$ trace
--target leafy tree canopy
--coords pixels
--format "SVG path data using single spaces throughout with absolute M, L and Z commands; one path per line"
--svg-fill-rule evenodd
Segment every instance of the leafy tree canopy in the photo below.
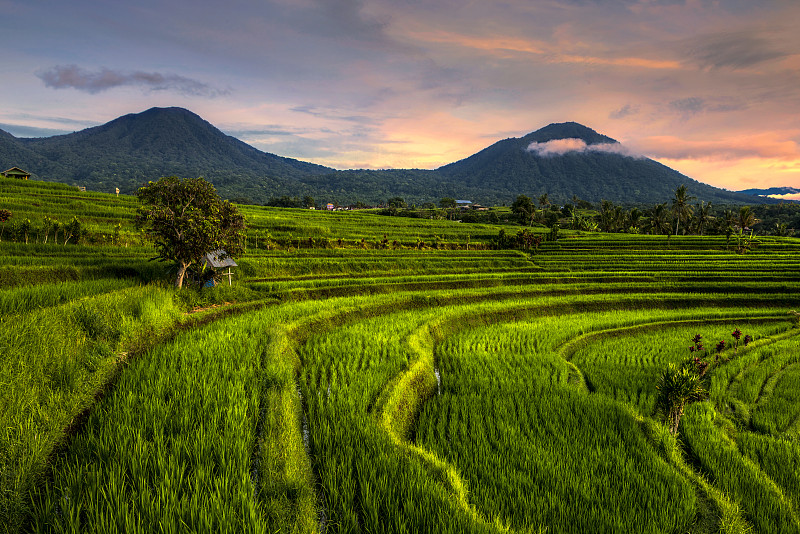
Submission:
M 450 197 L 443 197 L 439 202 L 439 207 L 443 208 L 444 209 L 455 208 L 457 207 L 457 203 L 455 199 Z
M 229 256 L 236 256 L 244 252 L 244 218 L 233 204 L 220 198 L 212 184 L 201 178 L 182 180 L 174 175 L 150 182 L 138 190 L 137 194 L 142 204 L 137 211 L 136 222 L 154 242 L 158 253 L 157 258 L 163 261 L 175 261 L 178 267 L 176 287 L 182 287 L 184 276 L 189 265 L 201 262 L 206 253 L 223 248 Z
M 387 207 L 392 208 L 403 208 L 407 207 L 406 201 L 401 197 L 393 197 L 387 200 Z
M 523 224 L 527 223 L 532 225 L 533 217 L 535 216 L 536 210 L 532 200 L 527 195 L 518 195 L 516 199 L 512 204 L 511 208 L 512 212 L 518 217 L 520 223 Z

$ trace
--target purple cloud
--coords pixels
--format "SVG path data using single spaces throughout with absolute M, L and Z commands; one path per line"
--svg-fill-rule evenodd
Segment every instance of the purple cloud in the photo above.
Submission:
M 94 94 L 114 88 L 125 86 L 139 86 L 154 91 L 172 90 L 187 95 L 213 97 L 229 93 L 229 91 L 217 89 L 207 84 L 175 74 L 165 74 L 154 72 L 149 73 L 140 71 L 126 72 L 114 70 L 104 67 L 97 71 L 92 72 L 75 65 L 58 65 L 36 74 L 49 87 L 57 89 L 70 88 Z

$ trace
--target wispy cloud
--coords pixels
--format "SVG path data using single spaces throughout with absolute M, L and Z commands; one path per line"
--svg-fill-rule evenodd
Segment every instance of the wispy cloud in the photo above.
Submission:
M 564 139 L 557 139 L 541 143 L 537 142 L 531 143 L 527 148 L 527 150 L 534 153 L 539 156 L 558 156 L 573 152 L 582 153 L 598 152 L 601 153 L 610 153 L 630 157 L 638 157 L 637 155 L 624 146 L 619 143 L 606 143 L 586 144 L 582 139 L 574 138 L 568 138 Z
M 697 97 L 689 97 L 670 101 L 668 106 L 671 110 L 686 116 L 694 115 L 703 111 L 706 106 L 704 99 Z
M 603 66 L 611 66 L 635 68 L 650 69 L 681 69 L 682 65 L 678 61 L 670 60 L 665 60 L 637 57 L 602 57 L 585 55 L 555 54 L 547 60 L 552 63 L 570 63 Z
M 721 113 L 745 110 L 751 105 L 747 101 L 736 98 L 726 97 L 712 97 L 708 98 L 692 96 L 678 99 L 668 102 L 667 107 L 670 112 L 681 115 L 684 119 L 703 113 Z
M 374 124 L 378 122 L 376 119 L 365 115 L 342 113 L 337 110 L 321 108 L 313 105 L 302 105 L 293 107 L 289 110 L 296 112 L 310 115 L 319 118 L 332 119 L 363 124 Z
M 595 55 L 564 53 L 562 46 L 540 40 L 497 35 L 488 35 L 478 36 L 457 32 L 427 29 L 408 32 L 407 36 L 423 42 L 434 44 L 478 50 L 487 54 L 504 57 L 510 54 L 528 54 L 538 56 L 545 62 L 553 64 L 569 64 L 624 67 L 650 69 L 682 69 L 683 65 L 678 61 L 672 60 L 622 55 L 617 57 L 606 57 Z
M 609 113 L 609 118 L 616 119 L 620 119 L 628 117 L 634 115 L 638 114 L 639 110 L 639 106 L 634 106 L 630 104 L 626 104 L 620 108 Z
M 790 52 L 781 49 L 770 40 L 753 31 L 737 31 L 720 33 L 693 38 L 686 43 L 685 51 L 690 61 L 695 63 L 702 68 L 713 69 L 723 68 L 742 69 L 754 66 L 758 64 L 790 55 Z
M 155 91 L 175 91 L 184 95 L 195 96 L 215 97 L 229 93 L 229 90 L 223 90 L 215 88 L 205 83 L 175 74 L 167 73 L 134 71 L 130 72 L 115 70 L 104 67 L 96 71 L 90 71 L 75 65 L 58 65 L 46 70 L 38 72 L 37 76 L 43 81 L 46 86 L 57 89 L 70 88 L 94 94 L 114 88 L 126 86 L 136 86 Z

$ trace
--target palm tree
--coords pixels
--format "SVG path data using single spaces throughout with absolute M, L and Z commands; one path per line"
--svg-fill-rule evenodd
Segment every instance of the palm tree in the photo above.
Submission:
M 687 189 L 685 185 L 680 185 L 675 192 L 675 197 L 672 201 L 672 211 L 676 217 L 676 224 L 675 235 L 677 235 L 681 221 L 688 220 L 691 216 L 693 212 L 693 209 L 689 202 L 696 198 L 687 194 Z
M 655 206 L 650 210 L 650 216 L 648 224 L 648 229 L 651 233 L 660 234 L 664 234 L 669 232 L 669 214 L 666 208 L 666 204 L 662 203 Z
M 699 235 L 704 235 L 705 228 L 710 224 L 711 220 L 711 203 L 701 202 L 699 206 L 694 220 L 697 231 Z
M 547 193 L 545 193 L 538 197 L 538 202 L 541 209 L 545 209 L 546 207 L 550 205 L 549 196 Z
M 751 210 L 750 206 L 742 206 L 739 212 L 739 216 L 737 222 L 741 230 L 748 229 L 755 224 L 756 220 L 754 215 Z
M 663 414 L 672 434 L 676 436 L 681 418 L 687 405 L 693 402 L 703 400 L 707 394 L 707 390 L 702 378 L 694 367 L 686 366 L 679 367 L 671 362 L 668 367 L 659 378 L 656 388 L 658 392 L 656 403 L 657 412 Z
M 601 206 L 600 215 L 601 227 L 604 232 L 612 232 L 616 230 L 617 208 L 611 201 L 603 200 Z
M 538 203 L 541 210 L 541 215 L 540 220 L 544 222 L 545 216 L 545 209 L 550 205 L 549 196 L 546 192 L 538 197 Z
M 627 225 L 629 229 L 638 230 L 642 217 L 642 213 L 639 209 L 634 207 L 628 214 L 627 219 Z

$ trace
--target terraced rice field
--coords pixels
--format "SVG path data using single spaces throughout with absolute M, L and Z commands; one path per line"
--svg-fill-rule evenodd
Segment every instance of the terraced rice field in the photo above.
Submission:
M 190 315 L 170 289 L 142 285 L 134 279 L 109 280 L 95 265 L 80 266 L 86 247 L 35 250 L 45 269 L 75 269 L 77 281 L 64 285 L 8 285 L 0 291 L 2 314 L 0 396 L 0 517 L 4 532 L 747 532 L 800 532 L 800 329 L 791 311 L 800 309 L 800 240 L 766 237 L 755 251 L 742 256 L 726 248 L 725 239 L 565 234 L 533 255 L 514 251 L 466 250 L 464 239 L 453 238 L 451 249 L 250 249 L 234 286 L 206 298 L 237 303 Z M 697 333 L 710 349 L 711 396 L 688 407 L 676 440 L 654 412 L 657 377 L 669 363 L 686 360 Z M 22 245 L 1 244 L 5 259 L 26 266 Z M 735 328 L 753 337 L 753 343 L 733 349 Z M 97 249 L 98 263 L 114 264 L 113 250 Z M 126 255 L 132 267 L 146 259 L 144 251 Z M 716 360 L 713 346 L 723 339 L 728 346 Z

